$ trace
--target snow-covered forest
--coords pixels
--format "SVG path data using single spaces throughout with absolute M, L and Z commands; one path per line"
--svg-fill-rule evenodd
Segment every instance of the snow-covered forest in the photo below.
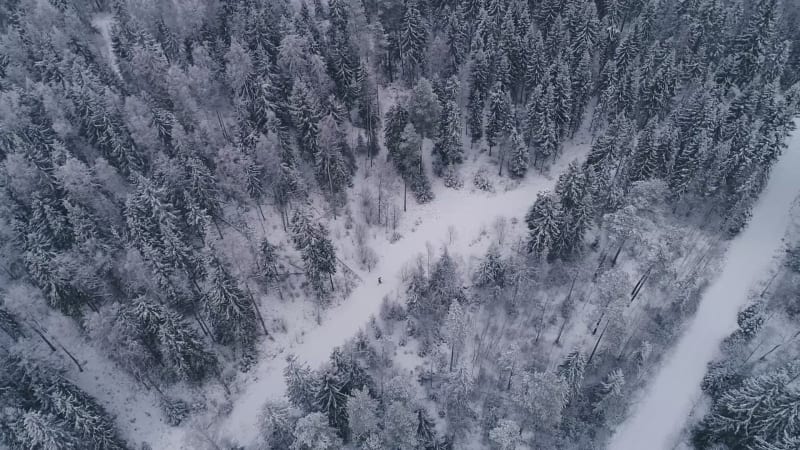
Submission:
M 797 450 L 800 442 L 800 155 L 800 2 L 785 0 L 0 0 L 0 449 L 538 450 L 663 448 Z

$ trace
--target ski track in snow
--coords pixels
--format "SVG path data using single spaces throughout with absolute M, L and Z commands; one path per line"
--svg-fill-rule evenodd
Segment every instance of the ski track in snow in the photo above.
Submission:
M 704 294 L 695 316 L 652 382 L 645 390 L 639 403 L 632 405 L 632 414 L 616 432 L 608 448 L 612 450 L 672 449 L 700 393 L 700 385 L 709 361 L 714 358 L 723 339 L 735 330 L 737 312 L 747 303 L 751 288 L 766 275 L 777 253 L 784 245 L 783 238 L 789 224 L 792 204 L 800 191 L 800 129 L 789 138 L 788 146 L 774 167 L 766 188 L 754 208 L 752 220 L 744 231 L 730 243 L 721 274 L 713 281 Z M 800 128 L 800 118 L 794 122 Z
M 553 189 L 555 181 L 570 162 L 583 157 L 588 150 L 588 144 L 568 143 L 562 156 L 550 169 L 550 175 L 545 176 L 533 170 L 511 191 L 488 193 L 470 190 L 471 179 L 465 180 L 465 187 L 459 190 L 438 189 L 436 198 L 430 204 L 418 205 L 410 198 L 403 238 L 393 243 L 381 239 L 373 244 L 380 260 L 370 273 L 356 271 L 362 280 L 345 301 L 324 311 L 322 324 L 312 329 L 303 336 L 303 340 L 275 357 L 262 359 L 247 377 L 244 387 L 235 398 L 232 412 L 222 423 L 217 437 L 230 439 L 246 447 L 257 441 L 259 430 L 258 424 L 261 408 L 267 400 L 284 398 L 286 385 L 283 376 L 286 354 L 296 354 L 299 360 L 316 368 L 326 361 L 335 347 L 342 345 L 367 324 L 371 316 L 377 316 L 383 297 L 399 291 L 402 287 L 401 273 L 407 264 L 426 251 L 426 243 L 431 243 L 439 251 L 445 244 L 454 256 L 482 256 L 487 245 L 472 245 L 483 229 L 490 230 L 492 222 L 499 216 L 522 220 L 539 192 Z M 186 448 L 184 428 L 176 428 L 159 439 L 154 448 Z M 456 241 L 449 243 L 449 230 L 452 225 L 457 233 Z M 419 225 L 414 226 L 414 218 L 419 218 Z M 382 276 L 382 284 L 377 283 L 377 276 Z

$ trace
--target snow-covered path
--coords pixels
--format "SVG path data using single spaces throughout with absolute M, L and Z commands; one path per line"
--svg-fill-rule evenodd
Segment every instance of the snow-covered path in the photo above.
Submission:
M 789 223 L 789 213 L 793 202 L 800 191 L 800 129 L 789 140 L 789 146 L 775 165 L 766 188 L 753 211 L 753 217 L 747 228 L 730 243 L 722 272 L 703 295 L 698 311 L 671 354 L 666 356 L 664 364 L 639 403 L 633 406 L 632 415 L 619 429 L 609 445 L 610 450 L 668 450 L 672 448 L 700 392 L 700 384 L 706 370 L 706 364 L 714 357 L 722 340 L 735 329 L 737 311 L 746 303 L 750 289 L 766 274 L 783 242 L 783 238 Z M 800 127 L 800 119 L 795 123 Z
M 438 248 L 450 240 L 448 228 L 455 227 L 457 234 L 452 251 L 463 256 L 482 255 L 486 249 L 486 238 L 478 246 L 470 243 L 483 229 L 490 229 L 492 222 L 499 216 L 522 218 L 534 201 L 539 191 L 553 188 L 554 182 L 567 164 L 585 153 L 586 145 L 578 145 L 570 148 L 551 171 L 553 175 L 546 177 L 533 172 L 514 190 L 493 194 L 470 192 L 468 187 L 458 191 L 449 189 L 438 190 L 435 201 L 427 205 L 410 205 L 409 217 L 419 217 L 421 222 L 414 231 L 407 230 L 403 238 L 393 244 L 386 241 L 376 243 L 375 248 L 381 260 L 369 275 L 361 273 L 363 281 L 342 304 L 337 305 L 326 312 L 322 324 L 305 335 L 303 342 L 287 350 L 315 368 L 327 360 L 333 348 L 343 344 L 368 322 L 370 316 L 378 314 L 382 298 L 401 288 L 400 275 L 404 266 L 426 250 L 427 241 Z M 258 431 L 257 422 L 260 410 L 265 401 L 271 398 L 281 398 L 286 391 L 282 372 L 286 364 L 283 354 L 274 359 L 262 360 L 254 370 L 256 374 L 250 383 L 235 401 L 234 409 L 220 431 L 221 436 L 230 438 L 243 446 L 256 441 Z M 377 275 L 383 276 L 383 284 L 377 284 Z

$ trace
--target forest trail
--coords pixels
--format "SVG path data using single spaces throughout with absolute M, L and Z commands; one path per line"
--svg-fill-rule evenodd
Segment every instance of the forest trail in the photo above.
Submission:
M 577 144 L 568 147 L 546 177 L 534 170 L 513 190 L 495 193 L 471 192 L 468 185 L 459 190 L 439 189 L 435 200 L 428 205 L 411 205 L 406 222 L 412 225 L 417 217 L 422 221 L 412 230 L 405 230 L 403 238 L 394 243 L 383 240 L 374 243 L 374 249 L 381 259 L 369 274 L 359 271 L 363 281 L 344 302 L 325 311 L 322 324 L 305 335 L 304 340 L 273 359 L 262 360 L 253 370 L 255 375 L 249 379 L 249 383 L 234 400 L 234 408 L 220 430 L 220 436 L 229 438 L 244 446 L 257 440 L 258 428 L 257 423 L 261 408 L 266 400 L 282 398 L 286 388 L 282 372 L 286 365 L 285 356 L 291 353 L 314 368 L 327 361 L 333 349 L 343 344 L 365 326 L 372 315 L 378 315 L 383 297 L 402 289 L 401 271 L 418 256 L 426 253 L 426 243 L 432 244 L 438 253 L 445 244 L 453 254 L 466 257 L 484 255 L 490 241 L 485 237 L 475 242 L 483 229 L 490 230 L 492 222 L 499 216 L 519 219 L 518 228 L 524 228 L 524 216 L 535 200 L 538 192 L 554 189 L 554 183 L 570 162 L 584 156 L 588 150 L 588 144 Z M 452 225 L 457 228 L 457 236 L 452 237 L 449 230 Z M 382 278 L 382 284 L 377 281 L 379 274 Z
M 664 358 L 664 363 L 648 388 L 643 391 L 640 401 L 632 405 L 632 413 L 616 432 L 609 445 L 609 450 L 668 450 L 672 448 L 700 392 L 700 384 L 706 371 L 706 365 L 714 357 L 722 340 L 735 329 L 737 312 L 747 301 L 751 290 L 758 281 L 764 279 L 777 253 L 784 246 L 783 238 L 788 226 L 792 204 L 800 192 L 800 130 L 796 129 L 788 141 L 788 146 L 774 166 L 766 188 L 754 208 L 752 219 L 744 231 L 730 243 L 722 271 L 704 293 L 695 316 L 673 350 Z M 794 122 L 800 128 L 800 118 Z

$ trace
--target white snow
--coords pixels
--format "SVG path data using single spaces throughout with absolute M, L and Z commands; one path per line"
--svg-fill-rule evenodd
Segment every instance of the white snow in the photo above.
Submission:
M 747 301 L 749 292 L 771 267 L 776 254 L 783 246 L 783 237 L 788 227 L 792 204 L 800 192 L 800 129 L 789 139 L 788 146 L 776 164 L 766 188 L 753 210 L 753 217 L 747 228 L 731 242 L 721 273 L 704 294 L 695 316 L 671 353 L 665 359 L 664 364 L 639 403 L 633 405 L 631 416 L 617 431 L 608 448 L 613 450 L 672 449 L 700 391 L 700 384 L 708 363 L 715 355 L 722 340 L 735 329 L 737 312 Z M 795 122 L 800 127 L 800 119 Z
M 467 186 L 461 190 L 437 189 L 437 198 L 428 205 L 418 205 L 409 201 L 409 216 L 418 220 L 406 219 L 402 238 L 394 243 L 382 240 L 372 245 L 380 257 L 379 263 L 369 274 L 359 271 L 363 281 L 351 294 L 347 300 L 325 312 L 322 324 L 306 333 L 303 340 L 276 357 L 263 359 L 252 369 L 245 386 L 234 401 L 233 411 L 222 424 L 217 435 L 246 446 L 255 442 L 258 436 L 258 419 L 262 405 L 269 399 L 282 398 L 285 393 L 285 385 L 282 372 L 286 364 L 285 357 L 289 352 L 295 354 L 314 368 L 327 361 L 333 348 L 343 344 L 368 322 L 370 316 L 377 315 L 383 296 L 398 292 L 402 287 L 400 275 L 407 263 L 426 251 L 426 243 L 430 242 L 436 247 L 447 245 L 454 254 L 465 256 L 484 254 L 486 245 L 474 245 L 476 237 L 491 227 L 491 223 L 499 216 L 514 217 L 521 221 L 539 191 L 553 188 L 555 180 L 568 163 L 585 153 L 588 145 L 575 145 L 569 147 L 551 171 L 552 175 L 547 177 L 533 171 L 513 190 L 492 194 L 471 191 Z M 179 448 L 185 444 L 181 436 L 185 430 L 179 428 L 155 442 L 154 448 Z M 452 226 L 457 229 L 458 236 L 451 243 L 448 229 Z M 382 284 L 377 283 L 377 276 L 382 276 Z

